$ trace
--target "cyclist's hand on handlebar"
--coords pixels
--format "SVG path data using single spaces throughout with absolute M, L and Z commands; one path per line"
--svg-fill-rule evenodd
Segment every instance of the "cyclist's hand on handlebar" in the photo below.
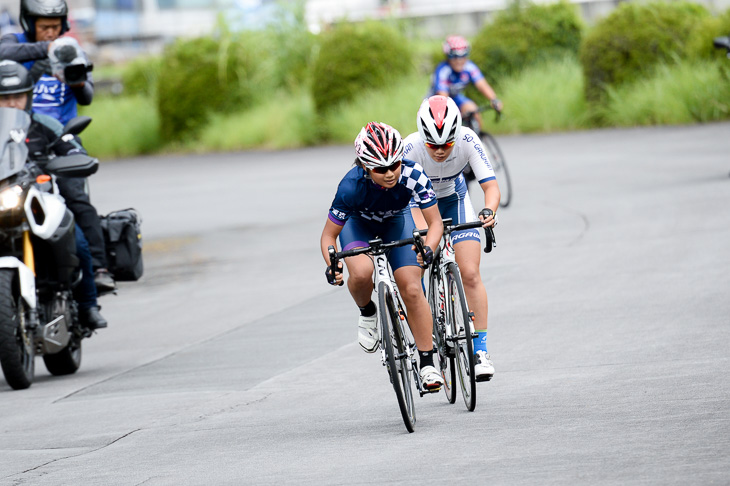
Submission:
M 333 277 L 331 267 L 327 266 L 325 273 L 327 281 L 330 285 L 342 286 L 344 282 L 343 279 L 343 275 L 341 271 L 337 271 Z M 342 268 L 342 262 L 338 262 L 338 269 L 341 270 Z
M 493 212 L 490 208 L 483 208 L 479 213 L 479 220 L 483 222 L 483 227 L 496 227 L 498 221 L 497 214 Z
M 499 113 L 501 113 L 503 109 L 503 105 L 501 101 L 497 98 L 495 98 L 489 101 L 493 109 Z
M 427 268 L 433 261 L 434 254 L 432 249 L 428 245 L 424 246 L 424 250 L 425 260 L 423 255 L 419 251 L 418 253 L 417 249 L 415 245 L 411 247 L 417 254 L 417 260 L 419 265 L 423 268 Z

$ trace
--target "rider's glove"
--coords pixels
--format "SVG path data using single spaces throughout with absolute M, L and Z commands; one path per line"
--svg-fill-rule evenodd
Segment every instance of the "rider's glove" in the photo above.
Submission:
M 331 267 L 327 266 L 325 273 L 327 280 L 327 282 L 331 285 L 337 285 L 335 275 L 332 274 Z
M 489 216 L 493 216 L 494 220 L 494 225 L 496 228 L 496 226 L 498 222 L 498 218 L 496 214 L 489 208 L 484 208 L 479 212 L 479 216 L 483 216 L 485 219 Z
M 431 246 L 426 245 L 425 247 L 424 245 L 423 258 L 423 268 L 427 268 L 433 261 L 434 255 L 433 250 L 429 247 Z
M 500 105 L 501 103 L 499 99 L 497 98 L 493 98 L 495 99 L 490 100 L 490 105 L 491 103 L 492 108 L 499 112 L 500 110 Z

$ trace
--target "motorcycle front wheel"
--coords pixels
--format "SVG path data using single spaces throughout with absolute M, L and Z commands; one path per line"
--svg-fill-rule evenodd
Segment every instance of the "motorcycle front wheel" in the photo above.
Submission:
M 7 384 L 16 390 L 29 388 L 33 382 L 34 372 L 34 350 L 32 333 L 27 329 L 28 308 L 20 293 L 16 271 L 12 269 L 0 269 L 0 362 Z

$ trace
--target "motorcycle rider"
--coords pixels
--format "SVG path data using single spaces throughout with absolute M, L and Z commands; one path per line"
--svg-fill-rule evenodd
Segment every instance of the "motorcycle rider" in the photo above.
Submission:
M 82 146 L 72 138 L 58 138 L 63 128 L 60 122 L 50 117 L 33 112 L 31 102 L 34 84 L 28 71 L 21 65 L 13 61 L 0 61 L 0 107 L 8 107 L 26 111 L 32 117 L 26 140 L 29 152 L 29 159 L 37 164 L 42 170 L 44 161 L 50 153 L 60 156 L 76 153 L 86 153 Z M 107 327 L 108 323 L 100 313 L 100 308 L 97 301 L 97 291 L 95 283 L 90 249 L 83 232 L 77 223 L 75 232 L 76 238 L 77 253 L 82 271 L 82 281 L 74 290 L 74 295 L 79 307 L 79 315 L 82 325 L 93 330 Z M 58 176 L 57 181 L 61 195 L 66 198 L 61 184 L 72 179 Z
M 7 34 L 0 39 L 0 59 L 7 59 L 22 63 L 28 69 L 35 84 L 33 96 L 33 112 L 51 116 L 63 124 L 77 116 L 77 104 L 88 105 L 92 102 L 94 90 L 93 81 L 89 75 L 86 81 L 70 86 L 53 76 L 49 56 L 54 47 L 54 42 L 68 30 L 68 8 L 65 0 L 21 0 L 20 11 L 20 23 L 23 29 L 23 33 Z M 67 179 L 61 191 L 77 221 L 83 230 L 91 250 L 97 288 L 101 291 L 112 291 L 117 288 L 112 275 L 108 270 L 104 241 L 98 214 L 90 202 L 83 179 Z

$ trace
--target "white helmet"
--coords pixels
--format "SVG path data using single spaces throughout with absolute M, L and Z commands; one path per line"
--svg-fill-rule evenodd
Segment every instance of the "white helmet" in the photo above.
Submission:
M 403 154 L 404 148 L 401 135 L 396 129 L 384 123 L 370 122 L 361 130 L 354 143 L 358 160 L 367 168 L 372 169 L 379 167 L 387 167 L 399 161 L 403 158 Z
M 424 142 L 439 145 L 454 142 L 458 139 L 460 133 L 462 122 L 460 111 L 453 100 L 449 97 L 435 95 L 423 101 L 419 110 L 417 118 L 418 131 L 421 137 Z

